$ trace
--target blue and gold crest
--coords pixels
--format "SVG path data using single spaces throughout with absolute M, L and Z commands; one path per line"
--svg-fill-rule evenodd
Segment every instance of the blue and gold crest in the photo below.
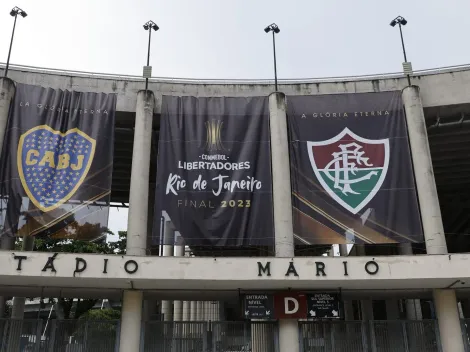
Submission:
M 29 198 L 37 208 L 45 212 L 53 210 L 69 200 L 75 193 L 85 179 L 92 163 L 95 152 L 96 141 L 78 128 L 71 129 L 64 133 L 55 130 L 46 125 L 42 125 L 33 128 L 21 135 L 18 146 L 17 157 L 18 172 L 24 189 Z

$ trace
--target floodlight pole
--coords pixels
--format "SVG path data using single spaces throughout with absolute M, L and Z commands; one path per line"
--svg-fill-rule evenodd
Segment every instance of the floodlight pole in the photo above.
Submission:
M 277 74 L 277 65 L 276 54 L 275 37 L 275 32 L 276 31 L 272 30 L 273 42 L 273 48 L 274 66 L 275 84 L 275 89 L 276 93 L 278 91 Z
M 404 61 L 407 62 L 408 62 L 407 59 L 406 52 L 403 35 L 402 31 L 402 27 L 401 22 L 398 22 L 399 26 L 401 41 L 404 58 Z M 407 74 L 408 85 L 411 86 L 411 81 L 410 76 L 411 75 Z
M 151 36 L 152 28 L 150 25 L 148 31 L 149 31 L 148 48 L 147 62 L 147 66 L 149 66 L 150 60 L 150 54 L 151 40 Z M 146 81 L 145 90 L 148 90 L 148 78 L 146 78 Z
M 8 56 L 6 64 L 5 72 L 4 73 L 4 77 L 7 77 L 8 72 L 11 53 L 14 36 L 15 31 L 18 12 L 16 12 L 14 18 L 14 23 L 11 38 L 9 49 Z

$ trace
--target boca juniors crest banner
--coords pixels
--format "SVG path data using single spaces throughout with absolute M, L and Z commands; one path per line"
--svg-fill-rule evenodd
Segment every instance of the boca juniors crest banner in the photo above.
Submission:
M 15 97 L 11 107 L 2 153 L 0 178 L 1 204 L 0 230 L 2 235 L 19 236 L 28 235 L 89 240 L 94 240 L 106 234 L 113 161 L 114 122 L 116 99 L 115 94 L 73 92 L 22 84 L 18 84 Z
M 293 201 L 294 231 L 303 244 L 385 243 L 422 242 L 423 236 L 408 142 L 406 123 L 400 92 L 391 92 L 288 97 L 288 113 Z
M 161 221 L 179 232 L 187 245 L 202 246 L 271 246 L 273 242 L 272 201 L 272 191 L 269 134 L 269 118 L 268 101 L 266 97 L 235 98 L 204 98 L 163 96 L 157 171 L 156 206 L 154 232 L 163 244 L 172 244 L 172 239 L 163 238 L 164 228 L 159 225 Z

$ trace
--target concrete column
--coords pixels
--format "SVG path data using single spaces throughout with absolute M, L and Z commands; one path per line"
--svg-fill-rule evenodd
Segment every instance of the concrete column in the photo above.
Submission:
M 155 99 L 152 91 L 139 91 L 137 95 L 137 100 L 133 148 L 130 188 L 128 219 L 128 231 L 126 255 L 145 255 L 147 247 L 148 205 L 149 189 L 150 155 L 151 151 L 152 129 L 153 115 Z
M 203 321 L 204 319 L 204 302 L 202 301 L 197 301 L 197 321 Z
M 13 319 L 23 319 L 24 317 L 25 303 L 26 298 L 24 297 L 14 297 L 13 300 L 12 310 L 11 317 Z M 34 248 L 34 242 L 35 238 L 32 236 L 23 236 L 22 250 L 25 251 L 32 251 Z
M 445 289 L 437 289 L 433 291 L 434 303 L 439 326 L 440 336 L 443 352 L 464 352 L 464 347 L 460 322 L 459 311 L 458 312 L 455 290 Z
M 121 323 L 121 327 L 119 351 L 123 352 L 130 351 L 139 351 L 140 346 L 141 332 L 142 309 L 143 295 L 143 291 L 133 290 L 125 290 L 123 293 L 123 299 Z
M 275 243 L 275 251 L 276 257 L 294 257 L 293 223 L 292 218 L 291 190 L 290 169 L 286 108 L 286 99 L 284 93 L 271 93 L 269 97 L 270 125 L 272 174 L 273 192 L 274 221 Z
M 403 103 L 405 108 L 409 139 L 417 190 L 426 246 L 427 254 L 447 254 L 447 248 L 436 186 L 435 181 L 423 109 L 418 86 L 408 86 L 402 92 Z M 444 352 L 463 352 L 464 348 L 455 293 L 453 290 L 437 289 L 433 291 L 436 314 L 438 319 L 441 343 Z
M 290 167 L 289 150 L 286 108 L 286 98 L 284 94 L 276 91 L 269 96 L 270 127 L 272 176 L 273 188 L 274 225 L 275 241 L 275 253 L 276 257 L 294 257 L 294 245 L 292 213 L 291 192 Z M 299 336 L 298 321 L 294 319 L 288 319 L 279 321 L 279 351 L 299 352 Z M 256 335 L 256 330 L 252 332 Z
M 422 318 L 421 306 L 420 301 L 419 299 L 406 299 L 405 302 L 407 319 L 412 320 L 421 320 Z M 412 244 L 410 243 L 400 243 L 399 246 L 399 254 L 402 255 L 413 255 Z
M 297 320 L 291 319 L 284 320 L 279 320 L 279 351 L 294 351 L 298 352 L 300 348 L 299 343 L 299 331 L 298 324 Z
M 174 256 L 174 247 L 173 245 L 175 237 L 175 230 L 173 224 L 168 220 L 164 222 L 163 249 L 163 253 L 162 253 L 164 257 L 169 256 Z M 173 318 L 173 312 L 172 307 L 173 303 L 172 301 L 164 300 L 161 306 L 161 312 L 163 316 L 164 321 L 171 321 Z M 171 244 L 166 243 L 172 243 Z
M 186 322 L 191 320 L 191 301 L 183 301 L 183 303 L 182 310 L 183 308 L 182 317 L 182 321 L 184 321 Z
M 190 321 L 196 321 L 197 319 L 197 301 L 191 301 L 190 304 Z
M 10 104 L 15 92 L 15 86 L 13 81 L 9 78 L 1 77 L 0 80 L 0 155 L 1 153 L 6 129 L 9 113 Z
M 175 242 L 177 241 L 179 243 L 175 243 L 174 250 L 174 253 L 173 253 L 175 257 L 183 257 L 184 255 L 184 250 L 185 248 L 183 243 L 182 238 L 179 232 L 175 231 L 174 234 Z M 183 301 L 174 301 L 174 321 L 182 321 L 183 319 Z
M 182 301 L 178 300 L 173 302 L 173 309 L 174 313 L 173 314 L 173 320 L 176 321 L 182 321 L 182 313 L 183 315 L 182 306 Z
M 340 256 L 348 256 L 348 251 L 347 244 L 339 244 L 339 248 Z
M 1 155 L 6 129 L 9 113 L 9 108 L 15 92 L 15 87 L 14 82 L 10 79 L 5 77 L 1 77 L 0 80 L 0 155 Z M 0 240 L 0 246 L 1 250 L 14 250 L 14 238 L 8 237 L 2 237 Z M 0 317 L 3 317 L 5 310 L 5 304 L 6 302 L 5 297 L 0 297 Z
M 130 186 L 127 239 L 126 254 L 133 256 L 145 256 L 147 247 L 148 205 L 150 160 L 153 114 L 155 103 L 153 92 L 149 91 L 138 91 L 137 98 L 133 150 Z M 119 350 L 123 352 L 140 350 L 141 331 L 143 295 L 142 291 L 126 290 L 123 294 L 121 321 L 120 341 Z

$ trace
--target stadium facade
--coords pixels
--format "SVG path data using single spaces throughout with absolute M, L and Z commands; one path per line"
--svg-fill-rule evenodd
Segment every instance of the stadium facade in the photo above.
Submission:
M 468 347 L 466 318 L 470 318 L 469 230 L 470 178 L 470 65 L 414 72 L 411 87 L 402 73 L 326 79 L 280 80 L 279 92 L 273 92 L 273 81 L 150 79 L 148 91 L 143 90 L 144 79 L 137 77 L 11 66 L 8 78 L 0 78 L 0 145 L 8 145 L 3 141 L 18 84 L 81 92 L 116 94 L 114 149 L 110 202 L 130 205 L 126 256 L 114 255 L 23 252 L 11 250 L 11 239 L 3 236 L 0 257 L 0 295 L 20 297 L 86 297 L 122 299 L 122 314 L 118 343 L 120 352 L 144 350 L 143 333 L 152 334 L 146 321 L 161 313 L 166 321 L 186 322 L 234 320 L 252 321 L 250 349 L 259 352 L 277 351 L 380 350 L 378 339 L 389 334 L 388 344 L 405 343 L 396 350 L 417 351 L 423 349 L 451 352 L 466 351 Z M 171 118 L 164 137 L 163 118 L 179 113 L 192 103 L 183 97 L 197 98 L 197 110 L 207 105 L 208 115 L 217 114 L 211 104 L 211 98 L 265 98 L 263 109 L 254 111 L 268 118 L 269 161 L 271 189 L 267 204 L 272 204 L 272 247 L 255 236 L 236 240 L 229 246 L 196 242 L 200 237 L 191 237 L 184 216 L 175 226 L 173 209 L 161 207 L 169 199 L 158 196 L 157 157 L 163 158 L 162 140 L 172 138 Z M 291 150 L 295 136 L 302 136 L 302 123 L 321 123 L 331 118 L 379 117 L 401 109 L 395 106 L 403 107 L 404 130 L 390 137 L 405 141 L 396 159 L 410 160 L 410 187 L 418 195 L 402 204 L 399 196 L 393 206 L 406 208 L 406 214 L 393 215 L 396 219 L 385 219 L 389 232 L 365 230 L 366 237 L 352 224 L 352 238 L 346 230 L 343 240 L 314 237 L 318 227 L 307 227 L 322 221 L 299 216 L 305 212 L 300 204 L 293 212 L 293 190 L 303 192 L 300 177 L 292 168 L 293 159 L 305 157 Z M 371 197 L 348 203 L 335 188 L 347 192 L 346 187 L 328 182 L 328 167 L 320 168 L 316 150 L 322 143 L 313 142 L 310 157 L 315 174 L 327 194 L 351 214 L 364 212 Z M 355 147 L 382 143 L 382 158 L 365 174 L 367 179 L 396 170 L 398 183 L 406 177 L 406 166 L 389 164 L 388 142 L 357 137 Z M 360 95 L 369 101 L 380 95 L 391 102 L 387 109 L 374 106 L 355 110 L 341 108 L 342 97 Z M 218 137 L 219 125 L 208 125 L 207 141 L 217 152 L 203 154 L 220 155 L 229 142 Z M 318 100 L 311 106 L 296 98 L 333 96 L 334 111 L 325 109 Z M 180 198 L 176 209 L 201 208 L 201 199 L 187 202 Z M 205 161 L 177 164 L 184 170 L 207 167 Z M 260 178 L 254 177 L 235 186 L 255 190 Z M 243 160 L 230 161 L 231 172 L 239 171 L 247 165 Z M 289 117 L 299 116 L 299 131 L 293 132 Z M 387 180 L 378 176 L 376 194 Z M 331 328 L 331 340 L 321 333 L 326 327 Z M 264 322 L 272 324 L 273 331 L 258 327 Z M 212 335 L 227 334 L 213 325 Z M 261 229 L 271 217 L 267 218 L 253 226 Z M 374 322 L 382 323 L 386 333 L 380 333 Z M 257 309 L 272 308 L 274 312 L 260 314 Z M 322 309 L 331 310 L 319 318 L 315 315 Z M 295 114 L 288 109 L 294 102 L 298 103 Z M 311 209 L 320 207 L 313 196 Z M 256 100 L 249 100 L 249 105 L 260 106 Z M 256 212 L 251 217 L 264 217 L 264 213 Z M 379 222 L 382 212 L 373 210 Z M 155 245 L 155 230 L 161 235 Z M 419 339 L 430 331 L 433 337 Z M 383 131 L 396 127 L 384 124 Z M 354 322 L 359 323 L 357 331 L 351 328 Z M 371 166 L 376 160 L 372 158 L 365 164 Z M 332 306 L 321 300 L 333 299 Z M 181 337 L 192 334 L 183 329 Z M 342 215 L 337 215 L 322 215 L 339 219 Z M 277 343 L 267 343 L 274 335 Z M 245 209 L 248 203 L 236 203 Z

